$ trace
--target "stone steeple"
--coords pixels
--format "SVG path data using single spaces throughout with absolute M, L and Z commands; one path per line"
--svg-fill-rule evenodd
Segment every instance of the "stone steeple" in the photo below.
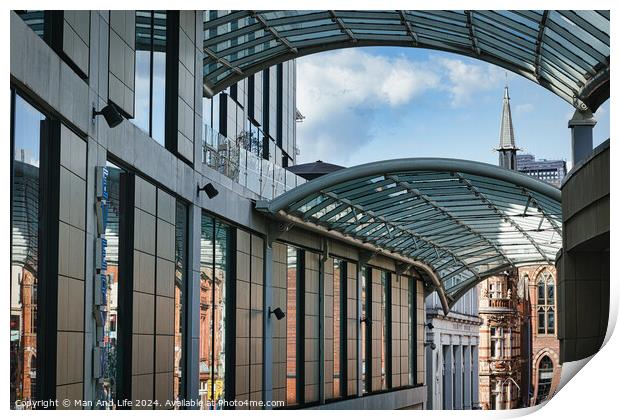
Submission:
M 499 153 L 499 166 L 509 169 L 516 170 L 516 153 L 518 149 L 515 144 L 514 132 L 511 113 L 508 85 L 506 84 L 504 91 L 502 116 L 501 121 L 499 145 L 498 149 L 496 149 Z

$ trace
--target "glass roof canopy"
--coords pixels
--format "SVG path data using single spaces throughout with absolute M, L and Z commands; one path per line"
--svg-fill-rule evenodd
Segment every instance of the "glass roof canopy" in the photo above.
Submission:
M 411 158 L 376 162 L 339 170 L 310 181 L 273 199 L 256 202 L 256 209 L 272 217 L 307 227 L 320 227 L 343 238 L 374 246 L 380 252 L 385 251 L 421 268 L 434 280 L 446 310 L 468 290 L 487 276 L 499 273 L 509 268 L 542 263 L 553 264 L 557 253 L 562 245 L 560 191 L 551 185 L 523 174 L 483 163 L 452 159 Z
M 609 97 L 610 31 L 610 11 L 415 11 L 411 10 L 371 11 L 324 11 L 206 11 L 204 15 L 204 93 L 211 96 L 237 81 L 272 65 L 305 55 L 333 49 L 360 46 L 405 46 L 441 50 L 469 56 L 495 64 L 528 78 L 553 92 L 579 109 L 593 111 Z

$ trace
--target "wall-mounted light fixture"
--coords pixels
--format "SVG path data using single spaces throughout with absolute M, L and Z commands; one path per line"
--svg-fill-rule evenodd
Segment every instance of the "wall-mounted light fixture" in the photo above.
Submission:
M 199 195 L 200 191 L 204 191 L 207 195 L 210 200 L 219 194 L 219 192 L 212 183 L 207 183 L 207 184 L 202 187 L 202 189 L 198 184 L 197 187 L 197 195 Z
M 112 103 L 110 103 L 100 110 L 102 111 L 96 111 L 95 107 L 92 108 L 92 118 L 94 122 L 96 116 L 103 115 L 103 116 L 107 123 L 110 128 L 116 127 L 123 121 L 123 117 Z
M 425 342 L 424 344 L 425 348 L 427 346 L 431 346 L 429 347 L 433 350 L 435 350 L 437 346 L 436 345 L 434 342 Z
M 277 320 L 281 320 L 282 319 L 286 316 L 285 314 L 280 307 L 278 307 L 273 310 L 269 306 L 269 311 L 268 313 L 270 317 L 272 313 L 273 314 L 274 314 Z
M 425 328 L 426 327 L 430 330 L 431 330 L 435 327 L 434 326 L 433 324 L 429 322 L 430 323 L 425 324 Z

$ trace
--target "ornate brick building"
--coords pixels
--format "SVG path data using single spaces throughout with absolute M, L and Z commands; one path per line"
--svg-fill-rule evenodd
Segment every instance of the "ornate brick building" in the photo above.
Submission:
M 521 406 L 521 390 L 523 389 L 524 367 L 521 355 L 521 338 L 523 323 L 523 319 L 519 306 L 519 300 L 516 294 L 518 282 L 518 276 L 516 271 L 506 271 L 503 275 L 490 277 L 482 282 L 480 295 L 479 314 L 483 321 L 480 328 L 479 365 L 479 391 L 480 405 L 482 409 L 509 409 Z

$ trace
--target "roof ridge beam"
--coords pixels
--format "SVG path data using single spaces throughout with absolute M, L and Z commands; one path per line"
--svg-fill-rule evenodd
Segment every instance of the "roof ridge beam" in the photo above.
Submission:
M 259 12 L 255 11 L 250 11 L 252 17 L 253 17 L 261 23 L 267 31 L 271 33 L 277 41 L 284 45 L 294 54 L 298 54 L 298 49 L 291 44 L 288 40 L 280 35 L 265 19 Z
M 536 43 L 535 58 L 534 75 L 539 82 L 542 77 L 541 71 L 542 67 L 542 48 L 546 26 L 546 24 L 549 14 L 549 10 L 544 10 L 539 24 L 539 28 Z
M 475 33 L 474 26 L 474 21 L 473 10 L 465 10 L 465 14 L 467 19 L 467 25 L 469 32 L 470 40 L 472 45 L 472 49 L 478 56 L 482 54 L 479 46 L 477 37 Z
M 236 73 L 240 75 L 244 75 L 243 71 L 238 67 L 233 65 L 227 60 L 219 56 L 214 52 L 210 49 L 206 47 L 204 47 L 204 52 L 210 57 L 218 63 L 228 68 Z
M 419 39 L 417 34 L 413 28 L 413 26 L 409 20 L 408 20 L 404 10 L 398 10 L 399 15 L 401 20 L 401 24 L 405 27 L 407 34 L 412 38 L 414 46 L 418 46 L 419 42 Z
M 328 10 L 332 20 L 333 21 L 339 26 L 342 32 L 346 34 L 350 38 L 353 43 L 357 43 L 359 41 L 358 40 L 354 35 L 350 28 L 347 27 L 344 23 L 341 18 L 337 16 L 336 12 L 333 10 Z

